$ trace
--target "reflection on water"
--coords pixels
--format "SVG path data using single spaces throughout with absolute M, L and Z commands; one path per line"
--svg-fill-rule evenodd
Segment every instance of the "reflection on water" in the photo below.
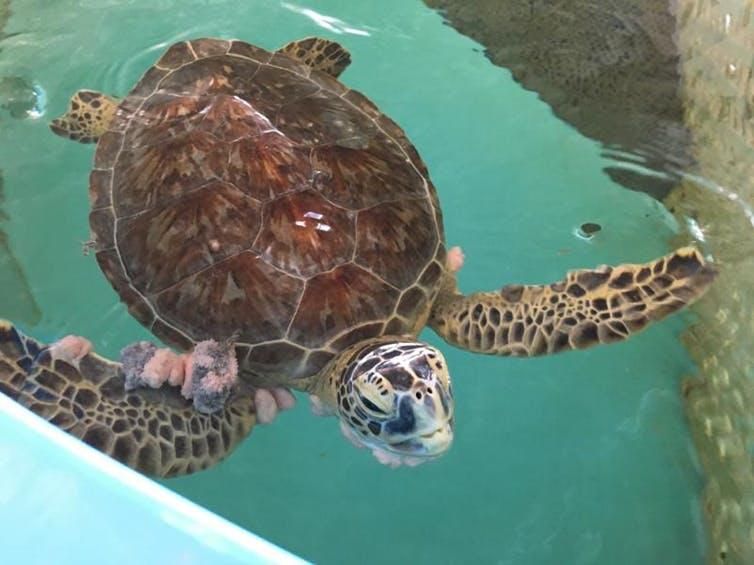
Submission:
M 554 3 L 537 0 L 514 0 L 503 5 L 495 0 L 425 0 L 428 5 L 441 9 L 452 26 L 483 44 L 492 63 L 509 68 L 517 82 L 537 92 L 558 116 L 604 144 L 605 154 L 615 161 L 604 170 L 617 182 L 661 199 L 683 227 L 678 243 L 693 237 L 716 259 L 722 273 L 705 300 L 696 308 L 700 321 L 685 333 L 684 342 L 701 369 L 700 376 L 685 381 L 682 394 L 708 482 L 702 500 L 711 538 L 709 562 L 754 563 L 754 377 L 751 345 L 754 341 L 754 300 L 751 293 L 754 276 L 754 73 L 754 21 L 754 2 L 690 0 L 659 2 L 652 0 L 586 0 Z
M 675 171 L 691 165 L 690 134 L 683 121 L 683 105 L 678 67 L 679 53 L 673 38 L 675 17 L 667 3 L 654 0 L 584 0 L 568 2 L 547 2 L 540 0 L 512 0 L 502 4 L 497 0 L 426 0 L 427 5 L 442 9 L 451 25 L 484 45 L 486 56 L 495 64 L 508 68 L 515 79 L 528 89 L 536 91 L 559 117 L 575 126 L 580 132 L 603 143 L 604 152 L 615 161 L 604 170 L 613 180 L 628 188 L 645 192 L 659 199 L 667 195 L 678 179 Z

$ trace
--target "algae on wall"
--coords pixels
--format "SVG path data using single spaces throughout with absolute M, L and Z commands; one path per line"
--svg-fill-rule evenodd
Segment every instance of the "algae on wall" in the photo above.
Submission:
M 677 40 L 680 52 L 685 122 L 693 133 L 693 152 L 697 162 L 694 172 L 702 179 L 698 182 L 684 181 L 665 201 L 679 217 L 692 217 L 701 229 L 707 248 L 720 264 L 720 274 L 707 299 L 697 309 L 701 321 L 686 332 L 684 342 L 701 369 L 701 376 L 687 381 L 685 388 L 686 406 L 697 447 L 708 479 L 703 498 L 703 506 L 712 538 L 710 561 L 720 563 L 754 563 L 754 351 L 754 214 L 754 2 L 735 0 L 703 1 L 681 0 L 678 4 Z
M 715 259 L 721 274 L 705 299 L 694 308 L 700 320 L 683 335 L 684 342 L 700 369 L 700 375 L 686 380 L 683 387 L 685 407 L 707 482 L 703 495 L 703 509 L 709 532 L 708 562 L 754 564 L 754 294 L 754 21 L 754 0 L 572 0 L 564 3 L 541 0 L 424 0 L 428 5 L 441 9 L 452 26 L 483 44 L 492 63 L 506 67 L 525 88 L 535 90 L 557 115 L 586 135 L 602 142 L 607 154 L 615 153 L 616 165 L 605 170 L 617 182 L 660 198 L 688 231 L 679 237 L 685 243 L 691 233 Z M 665 173 L 662 180 L 624 168 L 620 160 Z

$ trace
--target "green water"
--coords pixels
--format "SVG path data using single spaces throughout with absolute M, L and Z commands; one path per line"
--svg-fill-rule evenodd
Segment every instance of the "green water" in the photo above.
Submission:
M 429 166 L 444 209 L 448 242 L 463 245 L 468 258 L 460 279 L 463 290 L 492 289 L 509 282 L 551 282 L 571 268 L 649 259 L 667 251 L 666 242 L 675 231 L 674 221 L 653 199 L 615 186 L 603 174 L 599 147 L 556 119 L 536 96 L 515 84 L 507 72 L 488 63 L 475 44 L 452 30 L 418 0 L 326 1 L 291 4 L 268 1 L 79 0 L 74 1 L 17 0 L 6 32 L 21 33 L 5 41 L 0 58 L 0 74 L 27 75 L 48 92 L 48 114 L 40 120 L 0 119 L 0 163 L 5 179 L 4 227 L 43 314 L 40 322 L 25 329 L 46 340 L 72 331 L 93 338 L 98 351 L 110 355 L 147 333 L 131 319 L 81 243 L 88 238 L 86 186 L 93 148 L 64 141 L 50 134 L 44 121 L 64 110 L 69 95 L 80 86 L 123 95 L 166 45 L 180 39 L 205 35 L 240 38 L 271 49 L 295 38 L 316 34 L 340 40 L 352 53 L 354 61 L 341 80 L 366 94 L 405 128 Z M 477 356 L 442 345 L 454 377 L 457 402 L 456 444 L 441 461 L 412 469 L 386 469 L 341 438 L 334 420 L 312 417 L 303 397 L 298 408 L 267 428 L 258 428 L 230 459 L 212 471 L 165 483 L 187 497 L 303 556 L 321 563 L 470 562 L 514 564 L 611 563 L 700 563 L 704 548 L 698 499 L 701 480 L 679 401 L 679 378 L 695 370 L 677 339 L 685 320 L 678 316 L 623 344 L 549 358 L 518 360 Z M 604 228 L 591 242 L 577 238 L 574 229 L 586 221 L 600 223 Z M 342 21 L 317 20 L 313 12 Z M 441 342 L 428 331 L 425 338 L 436 344 Z

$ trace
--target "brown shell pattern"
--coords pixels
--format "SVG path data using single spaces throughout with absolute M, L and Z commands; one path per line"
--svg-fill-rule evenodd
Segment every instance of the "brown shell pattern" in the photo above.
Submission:
M 190 348 L 197 340 L 234 338 L 243 370 L 250 375 L 304 377 L 316 373 L 335 353 L 359 340 L 389 333 L 414 335 L 425 323 L 444 268 L 444 237 L 437 199 L 423 163 L 401 129 L 365 98 L 324 73 L 313 70 L 283 54 L 269 52 L 242 42 L 204 39 L 173 45 L 145 75 L 121 104 L 114 123 L 98 144 L 90 185 L 92 209 L 89 221 L 97 243 L 99 264 L 133 315 L 164 341 L 179 348 Z

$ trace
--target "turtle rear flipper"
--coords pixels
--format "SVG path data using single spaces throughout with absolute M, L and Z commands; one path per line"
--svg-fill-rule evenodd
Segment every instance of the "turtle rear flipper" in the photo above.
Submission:
M 532 356 L 620 341 L 641 330 L 651 322 L 659 320 L 695 301 L 706 291 L 716 274 L 696 249 L 687 247 L 647 264 L 625 265 L 569 272 L 565 280 L 549 285 L 513 285 L 504 287 L 498 292 L 477 293 L 467 296 L 455 292 L 454 284 L 449 284 L 444 295 L 438 298 L 430 318 L 430 326 L 449 343 L 476 352 L 501 355 Z
M 60 117 L 53 120 L 50 124 L 50 129 L 58 135 L 83 143 L 94 143 L 106 132 L 116 112 L 119 102 L 114 98 L 96 91 L 86 90 L 79 90 L 71 98 L 67 112 Z
M 125 390 L 121 365 L 94 354 L 85 355 L 76 366 L 54 355 L 49 348 L 24 335 L 8 322 L 0 319 L 0 391 L 51 423 L 119 461 L 145 474 L 165 477 L 191 473 L 209 467 L 228 455 L 250 431 L 255 421 L 253 400 L 251 394 L 235 394 L 227 403 L 223 411 L 211 415 L 198 412 L 175 388 Z
M 311 37 L 291 42 L 282 47 L 279 51 L 313 68 L 327 73 L 336 78 L 347 68 L 351 61 L 350 53 L 338 43 L 330 40 L 315 37 Z

